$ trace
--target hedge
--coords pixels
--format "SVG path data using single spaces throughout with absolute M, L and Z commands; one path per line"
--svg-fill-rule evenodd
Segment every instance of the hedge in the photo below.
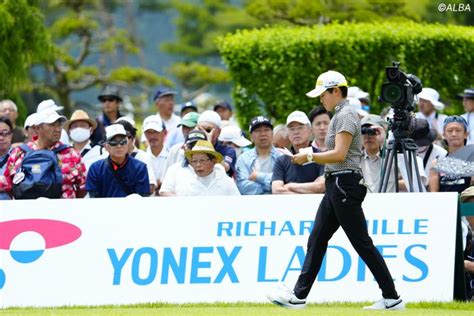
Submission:
M 357 86 L 370 93 L 372 100 L 371 113 L 379 113 L 384 106 L 377 101 L 381 85 L 385 80 L 385 68 L 395 60 L 400 61 L 402 69 L 421 78 L 425 87 L 433 87 L 439 91 L 444 102 L 452 105 L 445 108 L 447 113 L 463 113 L 461 102 L 455 100 L 455 95 L 467 87 L 474 86 L 474 28 L 449 25 L 431 25 L 411 23 L 386 23 L 364 24 L 345 23 L 322 26 L 286 28 L 282 27 L 248 30 L 244 30 L 218 38 L 217 44 L 224 63 L 228 66 L 233 82 L 233 96 L 240 123 L 245 127 L 253 116 L 261 114 L 267 115 L 277 122 L 283 122 L 290 112 L 297 109 L 308 112 L 320 100 L 307 98 L 305 93 L 314 88 L 316 77 L 321 73 L 330 69 L 339 71 L 345 75 L 350 85 Z

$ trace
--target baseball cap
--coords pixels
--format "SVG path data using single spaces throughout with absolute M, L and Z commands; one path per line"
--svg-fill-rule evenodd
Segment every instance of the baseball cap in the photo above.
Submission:
M 470 88 L 465 89 L 463 93 L 457 95 L 457 98 L 461 99 L 464 98 L 474 99 L 474 87 Z
M 106 139 L 109 140 L 113 138 L 118 135 L 120 135 L 127 136 L 126 131 L 123 125 L 119 124 L 113 124 L 111 125 L 110 125 L 105 128 L 106 134 Z
M 380 116 L 373 114 L 369 114 L 361 119 L 361 126 L 368 125 L 375 126 L 379 126 L 384 128 L 386 127 L 388 123 L 381 118 Z
M 216 109 L 220 107 L 225 108 L 231 111 L 232 111 L 232 107 L 231 107 L 230 103 L 229 103 L 225 101 L 218 101 L 215 105 L 213 109 L 214 109 L 215 112 L 216 110 Z
M 251 142 L 242 135 L 242 130 L 237 126 L 233 125 L 229 125 L 225 127 L 223 127 L 218 139 L 221 141 L 226 142 L 231 142 L 240 147 L 246 147 L 252 144 L 251 143 Z
M 264 125 L 268 126 L 273 129 L 273 126 L 271 122 L 267 117 L 263 116 L 257 116 L 252 119 L 250 124 L 249 127 L 249 132 L 251 133 L 258 127 Z
M 197 111 L 197 107 L 195 103 L 191 101 L 187 101 L 189 102 L 186 102 L 182 104 L 181 105 L 181 111 L 182 113 L 185 109 L 190 108 L 195 109 L 193 110 Z
M 315 88 L 307 93 L 306 94 L 308 97 L 315 98 L 321 95 L 325 91 L 330 88 L 345 86 L 347 87 L 348 85 L 347 81 L 344 76 L 340 73 L 332 70 L 323 73 L 317 78 Z
M 44 123 L 47 124 L 51 124 L 59 120 L 63 123 L 67 121 L 67 119 L 65 116 L 59 115 L 56 111 L 52 110 L 44 110 L 44 111 L 37 113 L 36 120 L 36 125 L 39 125 Z
M 189 112 L 182 118 L 181 123 L 177 126 L 179 127 L 183 125 L 190 128 L 194 128 L 197 125 L 198 119 L 200 116 L 200 114 L 196 112 Z
M 153 99 L 155 101 L 160 98 L 167 95 L 176 95 L 177 93 L 176 91 L 169 89 L 171 88 L 164 87 L 160 87 L 156 92 Z
M 301 111 L 295 111 L 291 113 L 290 113 L 286 121 L 286 126 L 293 122 L 299 122 L 299 123 L 311 126 L 311 121 L 310 123 L 309 119 L 305 113 Z
M 430 129 L 428 121 L 424 119 L 419 119 L 417 118 L 415 123 L 415 127 L 411 135 L 416 145 L 420 146 L 421 147 L 427 146 L 429 145 L 436 139 L 437 133 L 436 129 Z
M 217 112 L 209 110 L 206 110 L 200 115 L 198 120 L 197 123 L 199 124 L 203 122 L 206 122 L 211 123 L 215 125 L 219 128 L 221 128 L 222 121 L 221 118 Z
M 143 132 L 144 132 L 151 129 L 156 131 L 159 132 L 163 131 L 165 128 L 164 124 L 160 116 L 158 115 L 151 115 L 147 117 L 146 117 L 144 121 L 143 122 Z
M 205 133 L 199 130 L 192 130 L 187 136 L 185 140 L 185 143 L 188 144 L 199 141 L 200 140 L 207 140 L 207 137 Z
M 104 102 L 104 99 L 108 98 L 112 98 L 116 99 L 121 102 L 123 101 L 123 100 L 120 93 L 120 89 L 116 86 L 111 85 L 107 85 L 98 96 L 98 100 L 101 102 Z
M 440 111 L 444 109 L 444 107 L 445 107 L 443 103 L 439 101 L 439 94 L 435 89 L 429 88 L 423 88 L 421 92 L 417 95 L 418 99 L 418 103 L 420 98 L 431 102 L 436 110 Z
M 59 111 L 63 109 L 65 107 L 61 106 L 58 106 L 55 102 L 55 101 L 51 99 L 47 99 L 39 103 L 37 107 L 37 113 L 49 110 L 55 111 Z
M 31 113 L 26 119 L 24 123 L 24 128 L 27 129 L 30 127 L 35 126 L 39 123 L 37 123 L 39 113 Z
M 132 117 L 126 116 L 121 116 L 123 117 L 119 117 L 115 122 L 116 123 L 123 122 L 121 121 L 126 122 L 127 122 L 133 126 L 134 127 L 135 127 L 135 123 L 134 119 L 130 118 Z

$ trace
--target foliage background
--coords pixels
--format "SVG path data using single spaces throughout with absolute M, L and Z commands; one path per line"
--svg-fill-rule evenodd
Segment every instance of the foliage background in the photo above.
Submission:
M 218 41 L 218 47 L 229 70 L 234 84 L 233 97 L 240 114 L 240 122 L 246 124 L 254 115 L 265 114 L 282 123 L 291 111 L 298 109 L 308 111 L 316 104 L 304 94 L 314 88 L 316 77 L 321 73 L 330 69 L 339 71 L 345 75 L 350 85 L 357 86 L 370 93 L 373 99 L 380 94 L 380 88 L 385 79 L 385 66 L 391 65 L 392 61 L 401 61 L 401 66 L 406 72 L 415 74 L 421 78 L 425 87 L 435 87 L 449 105 L 453 100 L 455 95 L 474 82 L 471 69 L 474 61 L 474 28 L 449 25 L 425 25 L 414 23 L 344 23 L 321 26 L 285 28 L 281 27 L 242 31 L 222 37 Z M 463 112 L 458 102 L 446 111 L 450 112 Z M 383 106 L 375 102 L 371 111 L 378 114 Z

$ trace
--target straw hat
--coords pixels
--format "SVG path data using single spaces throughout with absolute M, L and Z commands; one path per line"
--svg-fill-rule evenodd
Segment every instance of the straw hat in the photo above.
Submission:
M 186 150 L 185 153 L 185 157 L 190 161 L 193 154 L 200 153 L 209 154 L 213 156 L 216 160 L 217 164 L 221 162 L 223 158 L 221 154 L 215 150 L 213 146 L 209 141 L 200 140 L 196 142 L 196 143 L 191 150 Z
M 470 187 L 464 190 L 461 194 L 460 198 L 462 202 L 463 202 L 469 198 L 470 197 L 474 197 L 474 186 L 470 186 Z
M 92 127 L 94 129 L 96 129 L 97 125 L 97 122 L 94 120 L 90 119 L 90 118 L 86 112 L 82 110 L 76 110 L 72 115 L 70 120 L 69 120 L 65 123 L 64 128 L 65 130 L 69 130 L 70 126 L 73 122 L 80 121 L 85 121 L 89 123 Z

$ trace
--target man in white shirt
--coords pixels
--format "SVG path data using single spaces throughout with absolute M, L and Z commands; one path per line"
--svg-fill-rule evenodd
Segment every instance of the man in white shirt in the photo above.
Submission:
M 159 115 L 152 115 L 144 119 L 143 125 L 143 131 L 149 145 L 146 151 L 149 157 L 152 164 L 155 177 L 157 181 L 156 188 L 156 192 L 158 192 L 165 174 L 166 170 L 166 163 L 168 155 L 168 151 L 164 145 L 164 140 L 167 134 L 167 131 L 164 124 Z
M 159 115 L 165 126 L 168 135 L 173 135 L 177 129 L 179 124 L 181 123 L 181 119 L 178 115 L 174 114 L 174 98 L 177 92 L 165 87 L 160 87 L 157 91 L 154 96 L 154 102 L 157 109 Z M 167 139 L 165 145 L 168 149 L 176 143 L 168 143 Z M 172 139 L 170 137 L 170 142 Z
M 443 134 L 444 125 L 444 121 L 447 116 L 438 112 L 442 111 L 445 107 L 443 103 L 439 101 L 440 96 L 438 92 L 434 89 L 430 88 L 423 88 L 421 92 L 417 95 L 418 97 L 418 102 L 419 112 L 416 113 L 416 118 L 420 118 L 428 121 L 430 128 L 436 129 L 439 135 Z
M 223 158 L 221 154 L 215 151 L 211 143 L 208 141 L 201 140 L 196 143 L 193 148 L 184 153 L 190 165 L 183 167 L 178 164 L 173 165 L 172 168 L 177 168 L 176 172 L 170 172 L 165 177 L 160 192 L 160 196 L 203 196 L 226 195 L 241 195 L 234 181 L 226 175 L 223 167 L 219 164 Z
M 465 89 L 463 94 L 459 94 L 457 97 L 462 99 L 463 103 L 464 109 L 467 112 L 462 115 L 468 124 L 469 132 L 467 141 L 467 145 L 472 144 L 474 144 L 474 87 L 472 88 Z

